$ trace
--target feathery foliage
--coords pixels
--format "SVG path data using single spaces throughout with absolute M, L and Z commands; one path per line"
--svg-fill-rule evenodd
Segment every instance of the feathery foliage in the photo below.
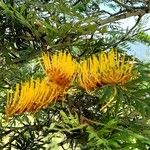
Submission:
M 16 0 L 2 0 L 0 3 L 0 103 L 0 149 L 32 150 L 43 149 L 61 150 L 65 149 L 100 150 L 117 150 L 140 149 L 147 150 L 150 148 L 150 63 L 140 62 L 136 57 L 133 62 L 133 56 L 128 56 L 124 50 L 129 48 L 129 42 L 139 41 L 149 44 L 149 35 L 144 31 L 149 29 L 142 27 L 142 19 L 145 14 L 150 12 L 150 2 L 145 0 L 68 0 L 24 0 L 20 1 Z M 121 25 L 119 21 L 131 16 L 137 16 L 135 23 L 130 29 L 125 30 Z M 116 49 L 116 53 L 108 52 L 112 48 Z M 6 96 L 10 90 L 9 97 Z M 59 82 L 59 88 L 56 86 Z

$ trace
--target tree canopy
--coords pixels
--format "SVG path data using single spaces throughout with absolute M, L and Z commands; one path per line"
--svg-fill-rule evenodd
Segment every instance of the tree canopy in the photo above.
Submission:
M 97 150 L 101 149 L 108 150 L 125 149 L 123 150 L 134 149 L 150 149 L 150 64 L 142 62 L 133 56 L 127 54 L 127 50 L 131 49 L 129 43 L 142 42 L 150 46 L 150 35 L 145 32 L 150 29 L 146 22 L 149 18 L 145 16 L 150 14 L 150 0 L 45 0 L 2 0 L 0 3 L 0 90 L 0 148 L 5 150 L 10 149 L 30 150 L 43 149 L 86 149 Z M 133 16 L 134 25 L 129 28 L 124 28 L 122 20 Z M 54 82 L 62 88 L 55 87 L 50 83 Z

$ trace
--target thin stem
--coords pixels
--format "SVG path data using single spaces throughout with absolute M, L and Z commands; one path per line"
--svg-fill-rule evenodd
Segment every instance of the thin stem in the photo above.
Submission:
M 100 110 L 101 111 L 102 111 L 112 103 L 117 94 L 117 89 L 115 85 L 114 88 L 114 93 L 113 97 L 109 100 L 110 101 L 106 103 Z

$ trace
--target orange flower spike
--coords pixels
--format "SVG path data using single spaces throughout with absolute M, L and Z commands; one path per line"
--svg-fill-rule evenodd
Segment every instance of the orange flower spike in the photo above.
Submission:
M 16 84 L 16 89 L 15 94 L 13 90 L 12 92 L 12 88 L 8 93 L 7 101 L 6 108 L 6 116 L 11 116 L 15 110 L 16 107 L 18 107 L 18 99 L 20 91 L 19 93 L 19 91 L 20 85 L 18 84 Z
M 117 84 L 122 83 L 120 84 L 125 84 L 126 81 L 131 78 L 132 74 L 133 60 L 131 61 L 125 61 L 125 55 L 122 56 L 115 51 L 113 50 L 109 51 L 111 52 L 100 54 L 100 56 L 101 62 L 100 60 L 101 64 L 103 59 L 104 63 L 103 61 L 103 67 L 101 67 L 102 78 L 102 82 L 105 84 Z M 105 58 L 102 58 L 103 57 Z
M 101 86 L 107 84 L 120 84 L 120 82 L 123 86 L 125 84 L 127 80 L 131 79 L 132 75 L 133 60 L 129 61 L 131 60 L 126 61 L 125 59 L 125 55 L 122 56 L 114 50 L 111 50 L 111 51 L 107 53 L 103 52 L 102 51 L 97 58 L 96 55 L 94 55 L 87 60 L 80 64 L 79 75 L 79 80 L 80 86 L 84 88 L 87 92 L 88 91 L 92 90 L 99 86 Z
M 25 112 L 35 112 L 40 109 L 46 106 L 47 106 L 59 96 L 62 95 L 63 91 L 57 86 L 52 84 L 47 84 L 47 82 L 45 79 L 41 81 L 40 80 L 40 79 L 35 80 L 31 79 L 31 81 L 26 82 L 22 84 L 16 84 L 16 88 L 15 92 L 12 93 L 8 92 L 6 108 L 6 116 L 9 117 L 10 117 L 17 114 L 17 115 L 21 114 Z
M 87 60 L 83 61 L 81 65 L 80 63 L 79 74 L 79 82 L 80 86 L 84 88 L 86 91 L 90 91 L 97 87 L 98 82 L 100 82 L 98 71 L 98 64 L 99 66 L 98 60 L 96 56 L 93 56 L 91 57 Z
M 44 53 L 42 58 L 43 62 L 42 65 L 49 81 L 59 86 L 64 89 L 68 88 L 73 80 L 74 79 L 77 67 L 76 63 L 73 60 L 72 56 L 68 53 L 60 51 L 55 53 L 51 56 L 50 57 L 49 53 Z

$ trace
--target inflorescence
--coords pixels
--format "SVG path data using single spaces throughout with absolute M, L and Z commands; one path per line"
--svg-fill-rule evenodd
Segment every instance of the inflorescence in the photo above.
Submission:
M 8 117 L 21 114 L 25 112 L 36 112 L 41 109 L 48 107 L 48 105 L 55 102 L 59 97 L 63 97 L 68 89 L 72 86 L 76 79 L 77 84 L 88 92 L 102 86 L 110 84 L 119 84 L 124 85 L 127 81 L 132 79 L 133 75 L 132 69 L 134 60 L 126 60 L 124 55 L 119 54 L 116 50 L 112 50 L 107 53 L 102 52 L 98 55 L 94 55 L 87 59 L 79 63 L 73 60 L 71 54 L 62 51 L 54 53 L 52 56 L 48 53 L 43 53 L 42 57 L 42 61 L 41 63 L 46 76 L 44 79 L 35 79 L 37 80 L 31 79 L 31 80 L 21 84 L 16 84 L 15 92 L 11 89 L 7 94 L 6 115 Z

